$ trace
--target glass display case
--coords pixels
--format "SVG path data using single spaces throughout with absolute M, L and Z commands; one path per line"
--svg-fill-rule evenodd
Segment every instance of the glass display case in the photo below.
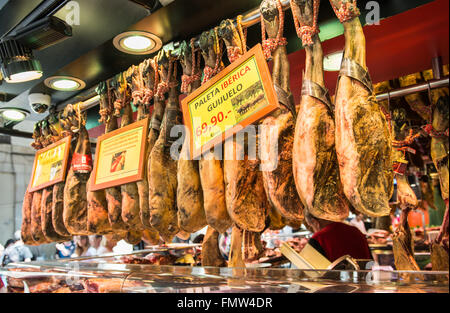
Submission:
M 404 293 L 408 292 L 419 293 L 449 293 L 449 272 L 415 271 L 387 271 L 374 268 L 370 270 L 305 270 L 282 268 L 242 268 L 206 267 L 185 265 L 179 266 L 173 265 L 131 264 L 123 263 L 124 255 L 112 255 L 100 257 L 71 259 L 10 264 L 4 268 L 0 268 L 0 274 L 7 285 L 1 292 L 46 293 L 155 293 L 159 292 L 186 293 L 192 292 L 201 293 L 249 293 L 253 292 L 274 293 L 318 293 L 322 292 L 357 293 Z M 149 252 L 141 251 L 130 255 L 137 257 Z

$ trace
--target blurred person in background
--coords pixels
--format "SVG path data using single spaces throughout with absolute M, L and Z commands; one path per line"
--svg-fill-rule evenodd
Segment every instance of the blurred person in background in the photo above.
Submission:
M 73 253 L 74 253 L 76 246 L 74 242 L 72 241 L 67 241 L 65 242 L 56 244 L 58 258 L 70 258 Z
M 90 235 L 89 238 L 90 246 L 88 250 L 87 255 L 92 256 L 98 255 L 98 249 L 100 248 L 102 239 L 104 237 L 101 235 Z
M 307 211 L 305 211 L 305 221 L 308 226 L 315 234 L 310 238 L 308 243 L 331 262 L 347 254 L 356 259 L 372 259 L 366 236 L 360 232 L 358 228 L 352 226 L 345 223 L 329 221 L 315 217 Z
M 30 262 L 33 257 L 33 255 L 30 250 L 23 244 L 22 240 L 9 239 L 5 244 L 5 248 L 3 252 L 0 257 L 0 266 L 5 266 L 10 263 L 15 262 Z
M 118 241 L 114 240 L 112 235 L 103 235 L 101 240 L 99 248 L 97 250 L 97 255 L 101 255 L 114 252 L 113 248 L 116 246 L 117 242 Z
M 367 234 L 367 231 L 365 227 L 364 220 L 364 215 L 361 213 L 357 213 L 355 217 L 350 221 L 350 225 L 351 225 L 357 228 L 365 235 Z
M 85 235 L 81 235 L 83 236 L 74 236 L 75 246 L 76 244 L 75 250 L 71 257 L 78 257 L 89 256 L 88 253 L 88 252 L 90 245 L 89 241 L 89 237 Z

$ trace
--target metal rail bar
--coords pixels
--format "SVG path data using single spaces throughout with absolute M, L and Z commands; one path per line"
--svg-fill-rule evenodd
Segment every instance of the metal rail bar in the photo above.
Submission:
M 393 90 L 387 92 L 382 94 L 376 95 L 376 100 L 386 100 L 390 98 L 394 98 L 401 97 L 411 94 L 432 89 L 438 88 L 445 87 L 449 85 L 449 78 L 448 76 L 441 79 L 436 80 L 436 79 L 421 83 L 401 88 Z
M 17 130 L 6 128 L 1 127 L 0 130 L 0 134 L 3 134 L 17 137 L 28 138 L 32 138 L 32 133 L 24 132 Z

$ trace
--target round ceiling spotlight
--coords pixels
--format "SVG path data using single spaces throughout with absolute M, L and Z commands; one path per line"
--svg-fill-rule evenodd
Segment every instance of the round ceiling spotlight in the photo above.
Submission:
M 341 64 L 343 57 L 343 51 L 339 51 L 327 55 L 324 57 L 323 62 L 324 70 L 327 71 L 339 71 L 341 66 Z
M 162 42 L 160 38 L 153 34 L 148 32 L 140 31 L 129 31 L 120 34 L 115 37 L 113 41 L 114 46 L 119 50 L 125 53 L 132 54 L 140 55 L 149 54 L 154 52 L 158 50 L 162 47 Z
M 80 79 L 74 77 L 66 76 L 52 76 L 44 80 L 45 85 L 50 88 L 61 91 L 72 91 L 84 89 L 86 85 L 85 82 Z
M 43 74 L 42 68 L 40 62 L 34 58 L 31 49 L 28 48 L 22 45 L 14 39 L 7 39 L 0 42 L 0 59 L 2 75 L 7 83 L 21 83 L 41 78 Z
M 11 107 L 3 107 L 5 108 L 0 108 L 0 113 L 3 118 L 7 120 L 18 122 L 19 122 L 25 119 L 30 113 L 30 112 L 24 109 Z

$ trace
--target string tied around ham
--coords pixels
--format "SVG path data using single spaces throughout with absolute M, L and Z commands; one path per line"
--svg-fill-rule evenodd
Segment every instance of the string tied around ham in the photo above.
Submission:
M 233 37 L 235 38 L 239 38 L 237 44 L 239 45 L 235 46 L 231 46 L 227 47 L 227 55 L 230 62 L 231 63 L 232 63 L 241 57 L 247 50 L 246 43 L 247 29 L 244 30 L 243 26 L 242 25 L 242 15 L 239 15 L 236 20 L 237 25 L 237 29 L 235 28 L 233 23 L 228 20 L 230 26 L 233 33 Z
M 339 2 L 339 7 L 334 6 L 332 0 L 330 0 L 331 5 L 336 15 L 341 23 L 347 22 L 348 21 L 360 15 L 360 12 L 357 6 L 357 0 L 343 0 Z
M 318 12 L 320 4 L 320 0 L 314 0 L 313 5 L 313 25 L 306 25 L 299 21 L 297 17 L 294 14 L 294 23 L 297 34 L 298 37 L 301 38 L 303 46 L 309 46 L 313 45 L 313 42 L 312 37 L 320 32 L 317 22 L 318 18 Z M 292 7 L 292 0 L 290 0 L 291 4 Z
M 276 38 L 270 38 L 266 39 L 266 35 L 264 19 L 261 13 L 261 20 L 262 46 L 263 50 L 266 60 L 269 60 L 272 56 L 273 51 L 278 47 L 287 45 L 287 41 L 285 37 L 282 37 L 283 33 L 284 25 L 284 14 L 281 2 L 280 0 L 277 0 L 277 7 L 279 15 L 279 26 Z
M 195 41 L 193 37 L 190 42 L 191 51 L 192 59 L 192 73 L 191 75 L 183 74 L 181 78 L 182 82 L 180 89 L 181 92 L 185 94 L 189 93 L 189 88 L 192 83 L 196 81 L 201 79 L 200 70 L 200 54 L 199 54 L 195 52 L 199 49 L 195 49 Z
M 168 92 L 170 88 L 177 86 L 178 82 L 174 81 L 169 82 L 171 76 L 173 71 L 175 78 L 176 76 L 176 72 L 177 70 L 175 65 L 174 67 L 175 58 L 170 58 L 169 63 L 168 71 L 166 80 L 164 81 L 159 82 L 155 96 L 156 98 L 160 99 L 160 100 L 164 98 L 164 94 Z
M 223 47 L 223 41 L 219 41 L 217 30 L 217 27 L 214 28 L 215 38 L 215 43 L 214 48 L 216 55 L 216 59 L 214 68 L 211 68 L 211 67 L 207 65 L 204 67 L 202 84 L 206 83 L 208 81 L 218 73 L 223 68 L 223 64 L 221 60 L 222 59 Z
M 422 128 L 430 137 L 437 138 L 442 138 L 449 137 L 449 128 L 448 128 L 444 131 L 436 131 L 430 122 L 429 124 L 422 126 Z

